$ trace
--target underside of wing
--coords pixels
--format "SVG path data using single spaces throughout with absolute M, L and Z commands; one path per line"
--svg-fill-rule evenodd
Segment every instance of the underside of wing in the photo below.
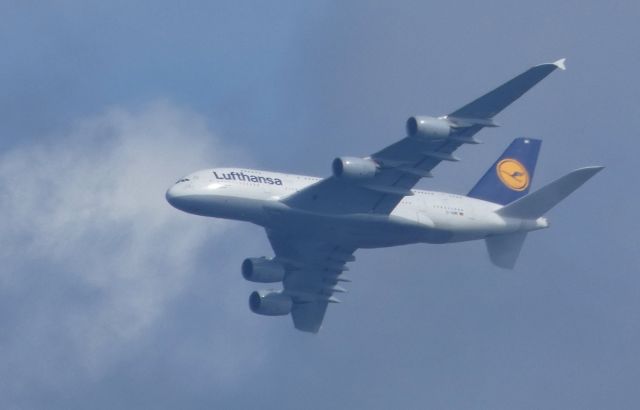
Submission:
M 295 327 L 300 330 L 308 332 L 317 333 L 321 327 L 328 304 L 341 302 L 333 295 L 347 291 L 338 284 L 349 281 L 341 275 L 347 270 L 346 263 L 355 260 L 353 253 L 356 249 L 346 248 L 338 245 L 320 241 L 313 241 L 306 238 L 278 231 L 268 230 L 267 235 L 276 255 L 275 260 L 285 267 L 285 274 L 282 294 L 290 297 L 293 303 L 291 313 Z
M 407 137 L 366 158 L 337 157 L 333 164 L 333 175 L 302 190 L 283 200 L 286 205 L 315 212 L 334 213 L 390 213 L 405 196 L 412 195 L 411 190 L 420 179 L 431 176 L 431 171 L 442 161 L 454 162 L 460 160 L 453 154 L 461 145 L 478 143 L 473 136 L 484 127 L 496 127 L 492 118 L 557 68 L 564 69 L 564 59 L 553 63 L 543 64 L 533 67 L 479 98 L 448 115 L 435 118 L 423 116 L 411 117 L 407 122 Z

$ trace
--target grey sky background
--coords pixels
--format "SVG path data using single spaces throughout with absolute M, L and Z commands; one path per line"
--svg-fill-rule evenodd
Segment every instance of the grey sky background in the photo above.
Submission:
M 640 398 L 640 292 L 637 206 L 640 188 L 634 180 L 640 124 L 638 22 L 640 8 L 635 1 L 463 2 L 182 2 L 0 1 L 0 316 L 0 407 L 9 409 L 54 408 L 262 408 L 635 409 Z M 544 139 L 534 188 L 582 165 L 603 164 L 608 168 L 550 213 L 552 228 L 529 236 L 515 272 L 491 267 L 482 242 L 359 251 L 350 276 L 354 280 L 340 305 L 330 307 L 322 331 L 315 336 L 295 331 L 288 318 L 259 317 L 248 310 L 247 297 L 258 285 L 243 281 L 238 269 L 244 257 L 272 254 L 262 230 L 250 225 L 183 215 L 164 201 L 164 190 L 183 174 L 206 167 L 233 165 L 326 176 L 336 155 L 367 155 L 402 137 L 405 118 L 415 114 L 438 115 L 448 113 L 532 65 L 567 57 L 567 72 L 555 72 L 496 119 L 504 126 L 478 134 L 485 144 L 461 149 L 461 163 L 441 165 L 420 187 L 466 193 L 514 136 L 530 136 Z

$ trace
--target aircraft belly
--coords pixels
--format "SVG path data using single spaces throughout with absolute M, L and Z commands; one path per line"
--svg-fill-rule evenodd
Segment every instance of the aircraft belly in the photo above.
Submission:
M 186 196 L 181 199 L 181 209 L 187 212 L 197 215 L 237 220 L 253 222 L 261 224 L 263 217 L 263 209 L 265 200 L 221 195 L 196 195 Z
M 457 242 L 481 239 L 489 235 L 501 232 L 507 228 L 503 219 L 491 214 L 470 217 L 470 216 L 451 215 L 439 216 L 433 218 L 435 227 L 439 229 L 451 232 L 451 236 L 448 242 Z
M 265 226 L 272 228 L 297 234 L 302 234 L 307 237 L 325 240 L 335 243 L 339 243 L 359 248 L 367 248 L 388 247 L 421 242 L 442 243 L 447 242 L 452 236 L 451 232 L 432 228 L 416 221 L 394 215 L 378 214 L 324 214 L 302 211 L 298 209 L 288 207 L 280 203 L 269 203 L 265 208 Z
M 479 218 L 454 215 L 444 215 L 436 213 L 418 212 L 412 219 L 406 216 L 379 214 L 322 214 L 304 211 L 289 207 L 277 201 L 217 194 L 215 195 L 195 195 L 185 198 L 185 211 L 199 215 L 252 222 L 263 226 L 305 235 L 309 237 L 345 244 L 359 248 L 368 248 L 389 247 L 415 243 L 427 243 L 438 244 L 471 240 L 483 238 L 490 234 L 505 231 L 509 229 L 504 220 L 492 213 Z
M 272 200 L 218 194 L 212 195 L 194 195 L 183 198 L 182 210 L 199 215 L 252 222 L 262 226 L 304 235 L 308 237 L 344 244 L 359 248 L 368 248 L 389 247 L 415 243 L 430 243 L 437 244 L 471 240 L 483 238 L 490 234 L 508 229 L 503 219 L 492 213 L 472 217 L 419 210 L 411 215 L 404 212 L 397 214 L 321 214 L 288 207 L 280 202 Z

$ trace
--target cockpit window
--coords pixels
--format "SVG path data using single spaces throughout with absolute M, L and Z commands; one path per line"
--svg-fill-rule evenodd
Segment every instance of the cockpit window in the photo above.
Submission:
M 178 184 L 176 183 L 186 182 L 190 181 L 189 178 L 183 178 L 179 180 L 175 183 Z

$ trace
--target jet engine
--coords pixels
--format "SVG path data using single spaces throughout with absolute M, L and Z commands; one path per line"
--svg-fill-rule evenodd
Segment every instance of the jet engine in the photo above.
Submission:
M 241 269 L 242 275 L 246 280 L 254 282 L 265 283 L 281 282 L 284 278 L 285 274 L 285 268 L 279 263 L 274 260 L 263 257 L 258 258 L 248 258 L 243 261 Z
M 409 118 L 406 123 L 407 132 L 410 137 L 429 139 L 439 139 L 448 137 L 452 132 L 451 124 L 446 118 L 437 118 L 425 116 L 415 116 Z
M 257 314 L 271 316 L 287 315 L 292 311 L 293 303 L 291 297 L 285 295 L 280 291 L 271 291 L 262 290 L 258 291 L 254 291 L 249 298 L 249 304 L 251 311 Z
M 373 160 L 353 157 L 340 157 L 335 159 L 332 164 L 332 168 L 334 176 L 339 178 L 355 180 L 362 180 L 372 178 L 374 177 L 378 169 L 377 165 Z

